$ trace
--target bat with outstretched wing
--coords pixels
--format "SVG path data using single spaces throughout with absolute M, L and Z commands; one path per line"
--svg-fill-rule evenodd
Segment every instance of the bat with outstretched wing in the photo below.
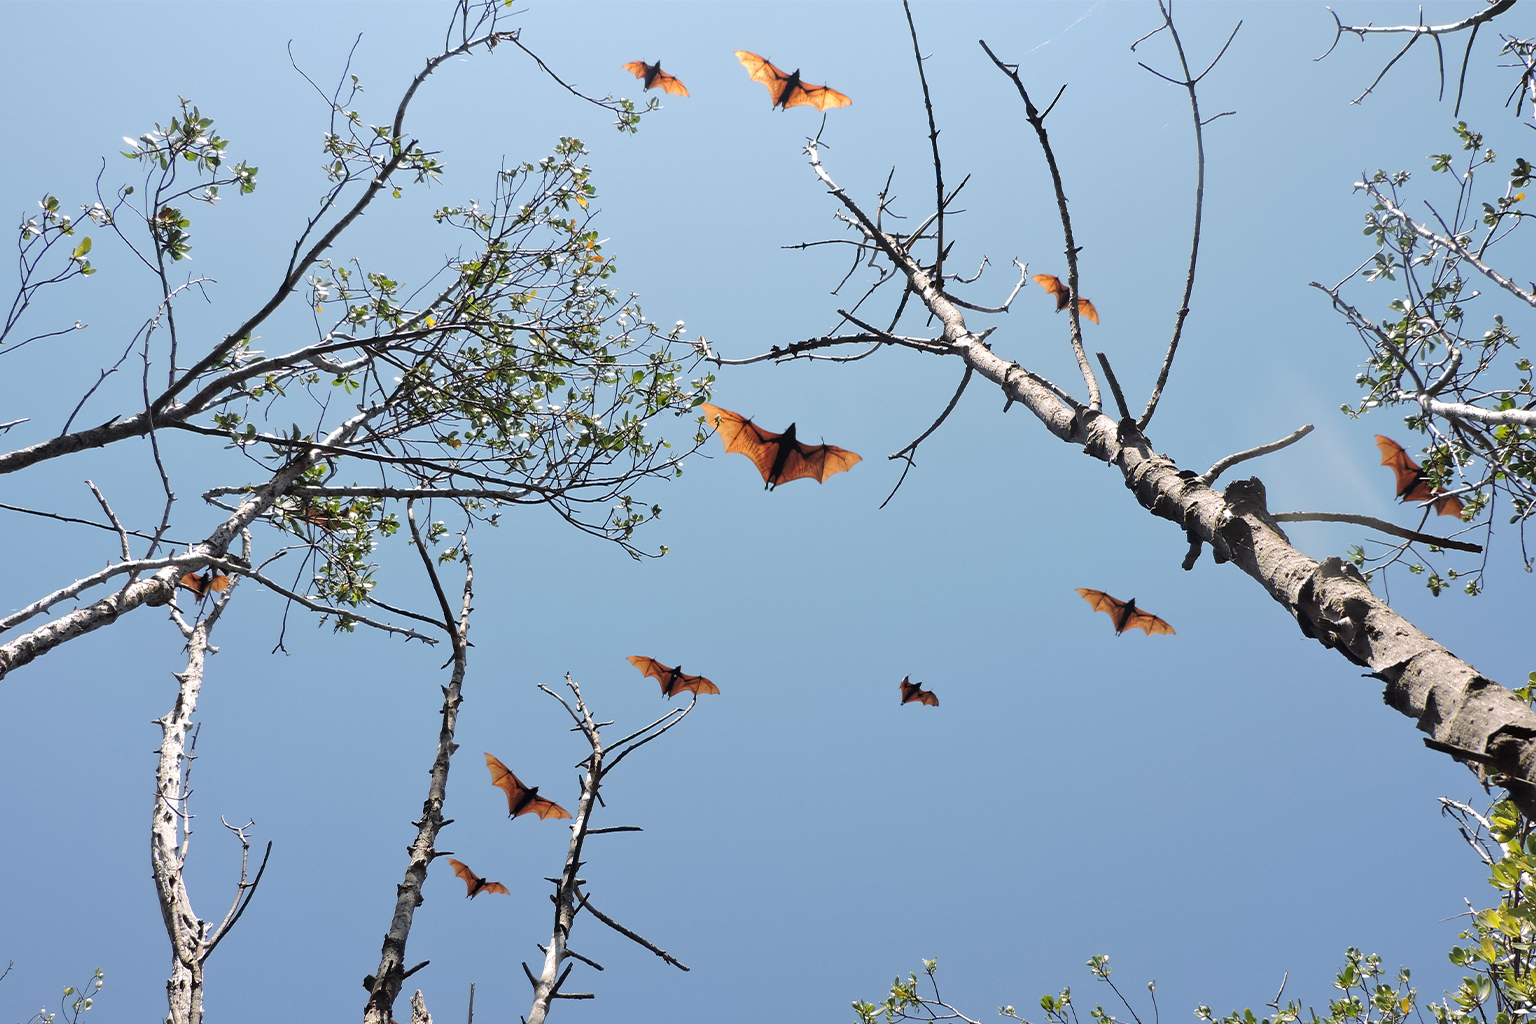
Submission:
M 1140 629 L 1148 635 L 1164 634 L 1172 635 L 1176 632 L 1169 623 L 1157 616 L 1136 607 L 1135 600 L 1121 601 L 1101 591 L 1077 587 L 1077 591 L 1090 605 L 1094 611 L 1101 611 L 1110 615 L 1117 636 L 1129 629 Z
M 735 56 L 749 72 L 752 79 L 765 85 L 772 100 L 772 106 L 784 109 L 795 106 L 807 105 L 823 111 L 850 105 L 852 101 L 847 95 L 825 86 L 810 85 L 801 80 L 799 70 L 787 74 L 763 57 L 746 51 L 735 51 Z
M 648 91 L 654 87 L 659 88 L 668 93 L 685 97 L 689 96 L 689 92 L 679 79 L 663 71 L 659 61 L 653 64 L 649 64 L 643 61 L 634 61 L 624 65 L 623 68 L 643 80 L 643 91 Z
M 1043 287 L 1056 300 L 1057 313 L 1068 306 L 1070 299 L 1069 288 L 1055 275 L 1043 274 L 1032 275 L 1032 280 Z M 1087 298 L 1079 298 L 1078 305 L 1080 315 L 1096 324 L 1100 322 L 1095 305 Z
M 467 888 L 467 898 L 471 899 L 481 893 L 502 894 L 510 895 L 509 891 L 502 883 L 489 881 L 485 878 L 479 876 L 466 864 L 454 858 L 450 857 L 448 861 L 453 867 L 456 876 L 465 881 Z
M 657 679 L 660 684 L 662 694 L 670 699 L 675 694 L 686 691 L 696 694 L 720 694 L 719 689 L 713 682 L 703 676 L 683 674 L 680 667 L 668 667 L 653 658 L 636 655 L 626 659 L 646 676 Z
M 858 454 L 830 445 L 806 445 L 796 440 L 796 428 L 793 423 L 781 434 L 767 431 L 740 415 L 704 402 L 701 406 L 707 422 L 719 434 L 727 453 L 740 453 L 752 460 L 765 480 L 765 489 L 772 489 L 781 483 L 808 477 L 822 483 L 831 475 L 848 470 L 863 459 Z
M 214 574 L 211 569 L 200 575 L 195 572 L 186 574 L 178 580 L 178 585 L 192 591 L 200 600 L 207 597 L 210 592 L 223 592 L 229 587 L 230 581 L 226 576 Z
M 537 814 L 540 819 L 570 819 L 570 813 L 552 801 L 538 797 L 538 787 L 526 787 L 517 778 L 498 758 L 487 752 L 485 756 L 493 785 L 503 790 L 507 797 L 510 818 L 529 813 Z
M 1420 503 L 1433 500 L 1433 507 L 1438 515 L 1462 516 L 1463 508 L 1461 501 L 1454 495 L 1440 497 L 1440 490 L 1433 487 L 1419 465 L 1407 453 L 1403 447 L 1388 437 L 1375 435 L 1376 442 L 1382 457 L 1381 464 L 1392 468 L 1396 476 L 1396 495 L 1403 503 Z
M 939 700 L 933 692 L 923 689 L 920 683 L 912 683 L 908 675 L 899 685 L 901 696 L 901 704 L 913 702 L 935 707 L 939 706 Z

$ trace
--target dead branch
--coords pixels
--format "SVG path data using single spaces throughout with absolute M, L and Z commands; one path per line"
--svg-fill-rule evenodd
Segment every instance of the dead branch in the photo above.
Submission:
M 1372 92 L 1390 70 L 1421 38 L 1428 37 L 1436 41 L 1441 99 L 1444 91 L 1444 59 L 1439 37 L 1471 29 L 1460 78 L 1457 101 L 1458 114 L 1471 49 L 1479 28 L 1513 7 L 1515 0 L 1494 0 L 1485 9 L 1460 21 L 1437 26 L 1423 24 L 1420 12 L 1420 22 L 1414 25 L 1385 26 L 1363 25 L 1344 25 L 1332 8 L 1327 8 L 1336 21 L 1336 35 L 1327 51 L 1315 60 L 1321 61 L 1331 54 L 1344 33 L 1352 33 L 1363 41 L 1368 34 L 1410 34 L 1409 41 L 1382 69 L 1371 84 L 1351 102 L 1357 104 Z
M 1242 462 L 1281 450 L 1295 443 L 1311 433 L 1314 428 L 1312 424 L 1307 424 L 1283 438 L 1273 442 L 1227 456 L 1219 461 L 1197 479 L 1207 486 L 1211 486 L 1224 471 Z
M 1012 80 L 1026 108 L 1026 117 L 1036 134 L 1051 174 L 1065 241 L 1065 255 L 1068 267 L 1068 305 L 1071 345 L 1088 391 L 1088 408 L 1095 413 L 1102 408 L 1102 402 L 1097 382 L 1089 364 L 1084 350 L 1078 302 L 1080 296 L 1077 257 L 1079 249 L 1074 240 L 1067 200 L 1060 174 L 1044 123 L 1044 117 L 1034 106 L 1020 78 L 1017 65 L 1007 65 L 995 55 L 984 41 L 978 41 L 994 64 Z
M 1271 518 L 1278 522 L 1335 522 L 1362 526 L 1413 542 L 1422 543 L 1445 549 L 1480 554 L 1484 549 L 1479 545 L 1410 530 L 1370 516 L 1346 513 L 1302 512 L 1273 513 Z
M 412 971 L 404 970 L 406 948 L 414 912 L 423 900 L 421 891 L 431 863 L 439 855 L 434 842 L 447 823 L 442 814 L 452 756 L 457 748 L 454 738 L 467 667 L 469 621 L 473 598 L 474 570 L 466 535 L 461 534 L 459 547 L 464 566 L 464 576 L 457 613 L 448 600 L 436 565 L 419 531 L 411 504 L 407 506 L 407 525 L 438 603 L 443 618 L 437 624 L 447 635 L 452 648 L 452 669 L 440 712 L 442 721 L 435 756 L 429 775 L 429 789 L 417 825 L 417 835 L 408 850 L 408 861 L 402 882 L 397 886 L 396 900 L 390 926 L 383 941 L 379 966 L 375 974 L 364 1016 L 365 1024 L 389 1024 L 395 1000 Z
M 556 886 L 551 898 L 556 911 L 549 945 L 536 944 L 545 957 L 540 973 L 536 976 L 526 963 L 521 964 L 533 990 L 533 1001 L 526 1024 L 543 1024 L 554 999 L 594 999 L 593 993 L 566 993 L 560 990 L 575 965 L 565 962 L 569 957 L 602 971 L 603 967 L 571 950 L 568 945 L 570 931 L 581 908 L 687 971 L 676 960 L 639 937 L 618 926 L 589 906 L 579 887 L 586 881 L 579 876 L 583 846 L 587 836 L 622 831 L 640 831 L 636 826 L 621 826 L 593 829 L 590 820 L 596 807 L 603 804 L 599 791 L 605 778 L 626 756 L 665 733 L 683 719 L 697 703 L 697 693 L 685 708 L 676 708 L 606 748 L 600 730 L 610 723 L 598 722 L 591 713 L 577 682 L 567 673 L 566 682 L 572 701 L 542 683 L 538 688 L 556 699 L 575 723 L 573 731 L 580 731 L 587 741 L 589 752 L 577 766 L 585 768 L 581 782 L 581 795 L 571 827 L 572 833 L 561 875 L 549 880 Z
M 1154 71 L 1143 62 L 1140 66 L 1165 80 L 1185 87 L 1188 93 L 1194 128 L 1197 163 L 1197 175 L 1191 248 L 1185 286 L 1180 306 L 1176 313 L 1175 326 L 1161 368 L 1145 409 L 1136 425 L 1144 433 L 1156 409 L 1167 381 L 1188 314 L 1195 281 L 1202 224 L 1205 175 L 1205 156 L 1203 142 L 1203 127 L 1207 122 L 1201 120 L 1198 103 L 1197 85 L 1217 64 L 1230 46 L 1241 26 L 1240 20 L 1221 49 L 1205 70 L 1198 75 L 1192 74 L 1171 13 L 1171 7 L 1158 0 L 1160 13 L 1174 44 L 1184 77 L 1177 81 Z

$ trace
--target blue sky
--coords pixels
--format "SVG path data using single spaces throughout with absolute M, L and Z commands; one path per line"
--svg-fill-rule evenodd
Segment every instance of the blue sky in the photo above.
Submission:
M 1455 983 L 1444 953 L 1484 883 L 1435 798 L 1480 796 L 1466 770 L 1423 748 L 1411 723 L 1382 705 L 1378 684 L 1310 640 L 1247 577 L 1207 559 L 1183 573 L 1184 537 L 1138 508 L 1118 477 L 974 386 L 883 512 L 899 470 L 884 458 L 922 432 L 948 399 L 959 372 L 906 352 L 856 363 L 725 368 L 714 391 L 719 405 L 864 454 L 852 473 L 765 493 L 749 465 L 710 442 L 678 480 L 641 491 L 666 509 L 642 538 L 670 555 L 641 564 L 533 509 L 477 535 L 479 598 L 443 847 L 513 891 L 467 903 L 445 866 L 431 874 L 408 956 L 438 1020 L 461 1020 L 471 981 L 478 1015 L 509 1020 L 529 1003 L 520 968 L 550 931 L 544 876 L 558 872 L 566 832 L 555 822 L 506 821 L 480 761 L 488 749 L 548 795 L 574 802 L 578 746 L 556 705 L 534 689 L 573 672 L 602 716 L 640 725 L 664 705 L 624 659 L 640 652 L 712 677 L 723 692 L 614 775 L 602 824 L 640 824 L 646 832 L 594 838 L 586 874 L 595 903 L 691 965 L 686 975 L 585 919 L 571 943 L 608 970 L 578 979 L 598 1000 L 557 1006 L 557 1019 L 836 1020 L 933 955 L 955 1000 L 979 1014 L 1071 984 L 1084 1001 L 1102 998 L 1081 963 L 1101 951 L 1135 992 L 1152 977 L 1169 1016 L 1264 1003 L 1289 970 L 1291 993 L 1320 1006 L 1347 945 L 1411 967 L 1426 996 Z M 869 198 L 892 170 L 901 208 L 920 218 L 931 195 L 925 123 L 901 9 L 887 4 L 532 4 L 520 18 L 525 43 L 588 92 L 638 93 L 622 63 L 658 58 L 692 90 L 621 137 L 603 113 L 564 97 L 511 47 L 446 66 L 421 93 L 407 127 L 447 162 L 446 180 L 373 211 L 338 253 L 417 281 L 455 244 L 429 220 L 434 206 L 486 196 L 499 163 L 540 157 L 564 134 L 585 139 L 618 281 L 663 325 L 681 319 L 728 356 L 754 353 L 834 327 L 841 254 L 782 247 L 842 233 L 799 148 L 819 120 L 807 110 L 773 111 L 731 54 L 750 49 L 854 98 L 827 117 L 825 166 L 854 195 Z M 1275 509 L 1353 510 L 1406 524 L 1370 435 L 1406 433 L 1396 416 L 1345 419 L 1362 347 L 1307 281 L 1336 282 L 1369 255 L 1352 186 L 1363 170 L 1408 168 L 1428 193 L 1427 153 L 1452 149 L 1450 104 L 1436 104 L 1432 57 L 1414 52 L 1363 105 L 1350 105 L 1392 50 L 1347 40 L 1324 62 L 1333 22 L 1320 4 L 1183 6 L 1184 43 L 1202 64 L 1243 18 L 1233 50 L 1202 87 L 1206 112 L 1237 111 L 1209 127 L 1205 257 L 1179 361 L 1150 438 L 1187 469 L 1316 423 L 1306 442 L 1254 464 Z M 200 914 L 221 917 L 237 855 L 217 821 L 252 819 L 274 857 L 255 904 L 209 965 L 208 1013 L 223 1020 L 342 1019 L 361 1010 L 425 787 L 437 726 L 442 653 L 290 619 L 287 656 L 271 653 L 283 608 L 250 587 L 220 623 L 202 706 L 190 885 Z M 216 280 L 183 329 L 213 336 L 271 288 L 294 232 L 323 186 L 319 149 L 326 111 L 288 62 L 331 82 L 356 38 L 365 119 L 382 123 L 447 20 L 441 4 L 12 5 L 3 5 L 4 195 L 18 218 L 46 191 L 73 206 L 133 175 L 117 150 L 188 97 L 214 118 L 234 157 L 260 165 L 259 188 L 199 220 L 193 269 Z M 1194 174 L 1184 96 L 1136 66 L 1173 67 L 1164 41 L 1127 46 L 1158 23 L 1153 4 L 940 4 L 916 7 L 950 179 L 973 174 L 951 228 L 956 268 L 992 262 L 971 300 L 994 304 L 1012 288 L 1011 258 L 1060 274 L 1060 231 L 1042 160 L 1009 86 L 975 42 L 1017 62 L 1037 99 L 1070 84 L 1050 122 L 1101 326 L 1086 327 L 1138 403 L 1155 375 L 1182 285 Z M 22 1019 L 100 965 L 107 973 L 98 1022 L 162 1013 L 167 954 L 144 843 L 158 730 L 183 659 L 175 628 L 147 608 L 0 681 L 0 878 L 0 958 L 17 964 L 0 986 L 0 1019 Z M 0 374 L 0 420 L 36 417 L 7 442 L 44 437 L 151 308 L 153 284 L 119 249 L 98 245 L 95 277 L 51 298 L 37 314 L 91 325 L 65 342 L 16 352 Z M 1405 575 L 1392 580 L 1394 606 L 1489 677 L 1516 684 L 1529 672 L 1529 583 L 1505 534 L 1483 597 L 1432 597 Z M 90 513 L 89 476 L 130 519 L 159 515 L 147 446 L 132 442 L 6 477 L 0 500 Z M 0 606 L 14 607 L 104 564 L 112 544 L 9 514 Z M 1062 320 L 1033 285 L 998 324 L 993 347 L 1065 385 L 1074 378 Z M 216 444 L 179 444 L 177 535 L 200 537 L 218 516 L 190 496 L 250 472 Z M 1463 112 L 1508 159 L 1524 131 L 1500 106 L 1509 83 L 1480 42 Z M 1179 629 L 1175 637 L 1114 636 L 1073 592 L 1079 586 L 1135 598 Z M 1343 552 L 1360 530 L 1298 525 L 1291 537 L 1316 558 Z M 896 706 L 896 682 L 909 674 L 940 694 L 940 708 Z M 1415 5 L 1378 3 L 1355 13 L 1381 23 L 1416 18 Z M 90 406 L 102 419 L 133 399 L 131 389 Z M 1392 297 L 1381 285 L 1356 292 L 1368 313 Z M 1461 16 L 1463 5 L 1427 5 L 1431 20 Z M 1518 8 L 1503 31 L 1531 34 Z

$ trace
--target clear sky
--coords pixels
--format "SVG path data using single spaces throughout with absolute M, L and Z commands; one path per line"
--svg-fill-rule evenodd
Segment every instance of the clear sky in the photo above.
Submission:
M 975 385 L 883 512 L 899 468 L 884 458 L 919 434 L 949 399 L 959 369 L 908 352 L 856 363 L 725 368 L 714 392 L 719 405 L 864 454 L 851 473 L 766 493 L 752 468 L 711 441 L 679 480 L 641 490 L 666 510 L 641 539 L 671 554 L 641 564 L 533 509 L 480 532 L 474 646 L 441 846 L 513 891 L 469 902 L 444 865 L 430 876 L 407 957 L 438 1021 L 462 1020 L 471 981 L 483 1019 L 512 1020 L 530 1001 L 518 961 L 538 959 L 567 832 L 555 821 L 506 820 L 479 755 L 489 749 L 548 795 L 573 804 L 579 743 L 538 685 L 574 673 L 603 717 L 641 725 L 665 704 L 623 659 L 640 652 L 712 677 L 723 691 L 615 774 L 599 824 L 640 824 L 646 832 L 594 838 L 585 873 L 594 902 L 694 968 L 684 975 L 588 919 L 579 920 L 571 945 L 606 966 L 570 983 L 598 1000 L 557 1005 L 556 1020 L 834 1021 L 934 955 L 953 998 L 977 1015 L 1071 985 L 1084 1002 L 1102 998 L 1081 964 L 1104 952 L 1133 992 L 1155 977 L 1164 1013 L 1263 1004 L 1289 970 L 1290 992 L 1320 1007 L 1348 945 L 1412 968 L 1424 996 L 1455 983 L 1444 953 L 1485 884 L 1435 798 L 1482 796 L 1467 771 L 1429 750 L 1356 668 L 1313 642 L 1247 577 L 1208 558 L 1183 573 L 1184 537 L 1138 507 L 1115 473 L 1056 440 L 988 387 Z M 752 354 L 833 328 L 843 255 L 783 246 L 842 234 L 800 148 L 820 119 L 809 110 L 774 111 L 731 54 L 750 49 L 854 98 L 826 118 L 827 170 L 864 200 L 894 171 L 898 208 L 918 220 L 932 202 L 925 122 L 901 8 L 887 4 L 534 3 L 520 17 L 524 42 L 586 91 L 639 94 L 623 63 L 659 59 L 692 90 L 621 137 L 603 113 L 561 94 L 512 47 L 449 64 L 423 89 L 406 128 L 448 164 L 444 181 L 374 210 L 338 254 L 415 282 L 454 245 L 429 219 L 433 207 L 487 196 L 498 164 L 543 156 L 562 134 L 586 139 L 616 279 L 663 325 L 680 319 L 728 356 Z M 1240 17 L 1244 28 L 1201 94 L 1210 125 L 1204 263 L 1179 361 L 1150 438 L 1189 469 L 1315 423 L 1307 441 L 1254 464 L 1275 509 L 1352 510 L 1406 524 L 1370 435 L 1407 435 L 1397 416 L 1343 417 L 1363 349 L 1308 281 L 1336 282 L 1371 254 L 1351 187 L 1363 170 L 1407 168 L 1430 191 L 1425 154 L 1454 148 L 1429 51 L 1411 53 L 1372 98 L 1350 106 L 1394 48 L 1348 39 L 1324 62 L 1333 22 L 1321 3 L 1181 6 L 1184 42 L 1203 65 Z M 200 716 L 191 887 L 200 914 L 217 920 L 233 892 L 236 852 L 217 819 L 247 820 L 275 852 L 255 904 L 209 964 L 208 1013 L 227 1021 L 348 1019 L 360 1012 L 422 802 L 438 724 L 442 654 L 363 633 L 336 638 L 294 612 L 284 654 L 272 654 L 283 607 L 248 587 L 218 627 Z M 216 280 L 184 329 L 213 338 L 266 293 L 323 184 L 319 148 L 327 110 L 288 62 L 329 83 L 355 41 L 364 119 L 381 124 L 447 23 L 445 4 L 10 5 L 1 5 L 2 194 L 17 219 L 50 191 L 71 208 L 134 176 L 117 151 L 188 97 L 231 139 L 230 157 L 260 165 L 259 189 L 199 218 L 193 269 Z M 985 38 L 1043 100 L 1070 83 L 1050 120 L 1101 325 L 1086 328 L 1139 405 L 1156 372 L 1183 286 L 1194 161 L 1186 98 L 1136 65 L 1175 66 L 1165 40 L 1127 46 L 1158 23 L 1151 3 L 943 4 L 916 7 L 950 181 L 969 173 L 951 266 L 992 265 L 967 296 L 991 305 L 1012 288 L 1011 258 L 1061 274 L 1061 236 L 1042 161 L 1010 85 L 975 44 Z M 0 1021 L 20 1020 L 101 965 L 107 975 L 96 1024 L 162 1014 L 168 952 L 145 851 L 158 718 L 172 702 L 182 642 L 170 623 L 147 608 L 0 681 L 0 962 Z M 153 306 L 153 281 L 101 238 L 94 277 L 53 298 L 37 315 L 88 322 L 88 331 L 11 355 L 0 373 L 0 420 L 34 417 L 6 446 L 46 437 Z M 1483 597 L 1431 596 L 1404 574 L 1391 581 L 1396 608 L 1493 679 L 1518 684 L 1530 669 L 1530 582 L 1504 534 Z M 3 478 L 0 500 L 91 513 L 88 475 L 134 520 L 159 515 L 148 445 L 132 442 Z M 112 558 L 110 535 L 86 537 L 6 513 L 0 607 L 10 610 Z M 995 349 L 1066 385 L 1074 379 L 1063 320 L 1033 285 L 996 324 Z M 1527 132 L 1500 106 L 1510 84 L 1486 38 L 1473 61 L 1464 113 L 1508 162 Z M 249 466 L 213 442 L 176 448 L 198 466 L 178 488 L 177 536 L 203 536 L 221 514 L 194 499 L 203 486 L 246 482 Z M 1176 637 L 1116 636 L 1073 592 L 1079 586 L 1131 597 L 1176 625 Z M 1291 538 L 1319 559 L 1363 539 L 1356 528 L 1296 527 Z M 1344 18 L 1414 21 L 1416 5 L 1344 3 Z M 909 674 L 940 694 L 941 707 L 897 706 L 896 682 Z M 95 400 L 95 422 L 133 403 L 132 388 Z M 1361 308 L 1379 315 L 1391 294 L 1362 285 Z M 1433 4 L 1431 21 L 1463 16 L 1472 4 Z M 1499 27 L 1530 36 L 1529 16 L 1517 8 Z M 302 323 L 277 320 L 266 331 L 273 346 Z

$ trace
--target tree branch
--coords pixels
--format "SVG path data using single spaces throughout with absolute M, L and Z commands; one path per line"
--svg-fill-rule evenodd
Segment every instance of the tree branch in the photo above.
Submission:
M 1480 545 L 1427 534 L 1403 528 L 1371 516 L 1344 513 L 1300 512 L 1274 513 L 1271 518 L 1278 522 L 1335 522 L 1362 526 L 1410 541 L 1428 544 L 1441 548 L 1477 554 L 1484 550 Z
M 1080 297 L 1077 259 L 1078 249 L 1074 240 L 1068 206 L 1059 170 L 1044 124 L 1044 118 L 1034 106 L 1020 78 L 1017 65 L 1008 65 L 1001 61 L 982 39 L 980 44 L 994 64 L 1012 80 L 1026 107 L 1026 117 L 1036 134 L 1051 174 L 1064 235 L 1068 277 L 1069 300 L 1067 306 L 1069 317 L 1071 346 L 1088 390 L 1088 408 L 1095 413 L 1103 406 L 1098 384 L 1084 351 L 1078 302 Z

